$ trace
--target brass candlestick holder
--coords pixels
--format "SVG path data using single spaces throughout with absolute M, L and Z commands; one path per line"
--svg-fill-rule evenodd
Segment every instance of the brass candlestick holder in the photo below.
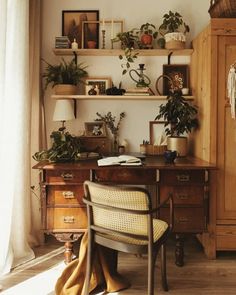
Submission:
M 106 32 L 103 28 L 102 33 L 102 49 L 105 49 L 105 34 Z

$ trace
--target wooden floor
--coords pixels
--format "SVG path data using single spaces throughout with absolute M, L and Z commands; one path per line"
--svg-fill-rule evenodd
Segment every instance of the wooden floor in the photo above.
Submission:
M 169 286 L 169 293 L 163 292 L 160 287 L 159 266 L 159 262 L 157 263 L 155 281 L 155 295 L 171 294 L 180 295 L 236 295 L 236 252 L 220 252 L 216 260 L 208 260 L 205 256 L 199 243 L 194 237 L 188 237 L 185 244 L 185 267 L 177 267 L 174 263 L 174 239 L 170 240 L 167 249 L 167 266 Z M 35 250 L 37 258 L 26 265 L 17 268 L 10 274 L 4 277 L 0 282 L 3 288 L 1 294 L 20 295 L 52 295 L 56 280 L 60 274 L 64 267 L 63 258 L 63 249 L 59 243 L 52 242 L 42 247 L 40 247 Z M 131 281 L 132 287 L 126 290 L 111 294 L 130 295 L 142 295 L 146 294 L 147 275 L 147 262 L 146 257 L 139 258 L 135 256 L 126 254 L 119 254 L 119 272 Z M 33 285 L 25 285 L 33 279 Z M 104 292 L 95 292 L 96 295 L 105 294 Z M 52 276 L 48 276 L 50 271 Z M 48 289 L 45 288 L 48 284 Z M 79 294 L 69 294 L 73 295 Z

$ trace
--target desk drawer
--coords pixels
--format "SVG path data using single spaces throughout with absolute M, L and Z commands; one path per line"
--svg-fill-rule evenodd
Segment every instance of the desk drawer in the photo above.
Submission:
M 203 184 L 205 181 L 205 171 L 203 170 L 178 170 L 172 171 L 168 170 L 162 170 L 160 176 L 160 183 L 174 185 L 198 184 Z
M 174 208 L 174 223 L 173 232 L 178 233 L 196 233 L 203 232 L 205 229 L 205 224 L 204 209 L 202 208 Z M 162 219 L 168 222 L 169 222 L 169 209 L 167 208 L 162 208 L 160 214 L 160 219 Z
M 160 202 L 161 202 L 170 194 L 168 193 L 172 193 L 173 197 L 174 204 L 177 205 L 190 205 L 203 206 L 204 200 L 204 186 L 164 186 L 164 185 L 160 187 Z
M 58 229 L 83 229 L 87 228 L 87 221 L 86 208 L 48 208 L 47 211 L 47 230 L 54 230 L 54 231 Z
M 156 182 L 156 170 L 154 169 L 147 169 L 149 170 L 142 169 L 128 168 L 108 169 L 107 168 L 103 170 L 95 170 L 95 177 L 98 182 L 108 182 L 126 184 L 152 184 Z
M 83 185 L 54 185 L 48 186 L 47 203 L 49 205 L 68 205 L 79 204 L 83 204 L 82 200 L 84 193 L 83 189 Z
M 51 184 L 52 183 L 60 183 L 64 184 L 65 183 L 82 183 L 86 180 L 89 180 L 90 176 L 89 170 L 69 170 L 65 169 L 67 170 L 47 170 L 46 173 L 46 182 Z

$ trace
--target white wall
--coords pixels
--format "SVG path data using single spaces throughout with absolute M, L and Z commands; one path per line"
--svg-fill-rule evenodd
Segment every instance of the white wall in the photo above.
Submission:
M 196 1 L 190 0 L 148 0 L 144 1 L 130 0 L 121 0 L 117 1 L 105 0 L 63 0 L 42 0 L 43 5 L 42 26 L 42 58 L 51 63 L 55 63 L 61 58 L 54 55 L 52 51 L 55 40 L 55 36 L 61 36 L 62 18 L 62 10 L 99 10 L 100 18 L 111 19 L 124 19 L 125 23 L 125 30 L 129 30 L 135 27 L 140 27 L 142 23 L 150 22 L 154 24 L 158 27 L 162 22 L 162 15 L 170 10 L 177 11 L 183 15 L 185 21 L 190 27 L 187 45 L 191 47 L 191 41 L 208 23 L 210 18 L 208 13 L 209 3 L 211 1 L 201 0 Z M 84 128 L 84 122 L 89 121 L 93 121 L 96 117 L 96 111 L 104 114 L 109 111 L 118 117 L 120 112 L 125 111 L 126 117 L 122 123 L 120 131 L 120 139 L 126 138 L 130 144 L 130 151 L 139 151 L 139 145 L 143 139 L 149 140 L 149 121 L 153 121 L 157 114 L 160 102 L 156 101 L 104 101 L 77 101 L 77 119 L 66 123 L 67 129 L 72 133 L 76 135 Z M 84 62 L 88 67 L 89 76 L 103 77 L 110 76 L 117 87 L 121 80 L 123 88 L 135 86 L 129 75 L 121 76 L 120 60 L 116 57 L 79 57 L 77 62 Z M 138 68 L 138 63 L 144 63 L 147 69 L 145 73 L 151 78 L 151 86 L 154 91 L 154 86 L 157 78 L 162 74 L 162 64 L 167 62 L 167 57 L 139 57 L 137 62 L 133 68 Z M 45 94 L 46 118 L 48 138 L 52 130 L 58 129 L 59 122 L 53 122 L 52 119 L 55 102 L 50 96 L 54 90 L 48 89 Z M 189 57 L 172 57 L 171 63 L 189 63 Z

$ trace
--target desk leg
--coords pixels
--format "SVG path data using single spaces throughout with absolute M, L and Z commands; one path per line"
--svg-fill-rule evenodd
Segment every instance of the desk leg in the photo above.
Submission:
M 176 234 L 176 239 L 175 256 L 175 264 L 180 267 L 182 267 L 184 264 L 184 235 L 182 234 Z

